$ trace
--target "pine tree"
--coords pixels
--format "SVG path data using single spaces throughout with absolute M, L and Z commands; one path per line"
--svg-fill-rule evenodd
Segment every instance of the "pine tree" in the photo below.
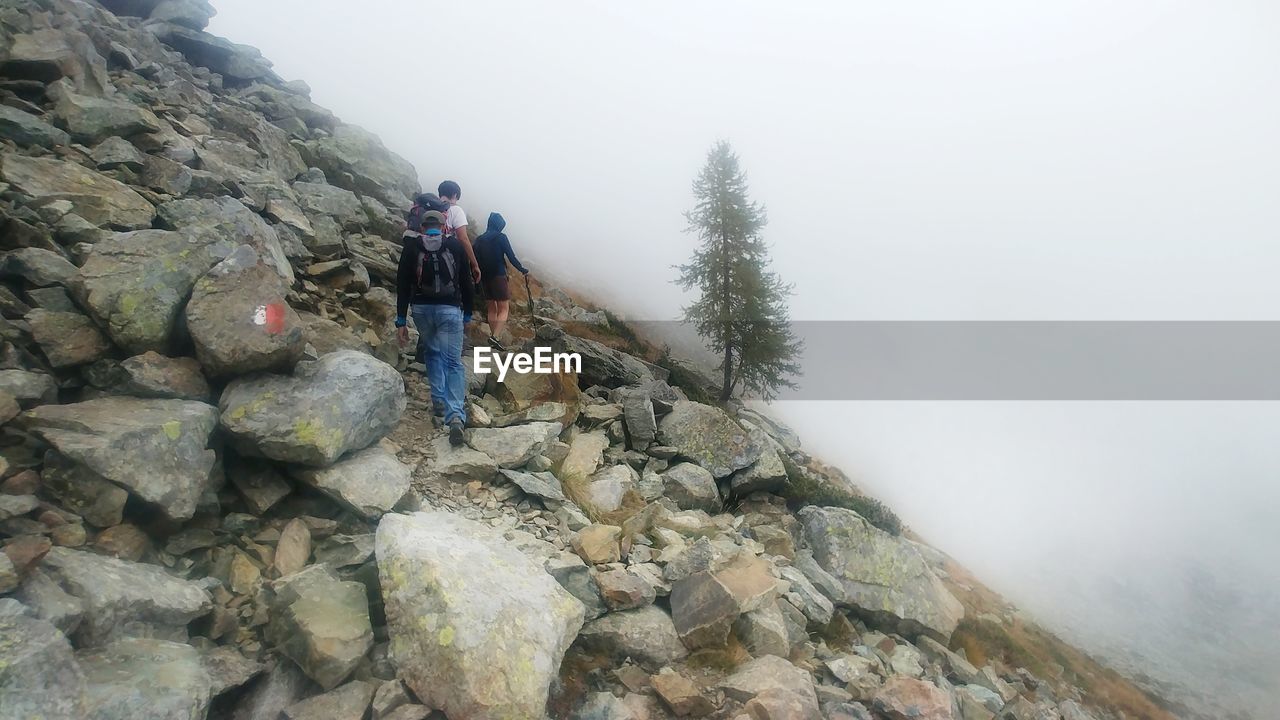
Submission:
M 771 400 L 779 389 L 796 387 L 789 377 L 799 373 L 797 358 L 803 348 L 790 329 L 787 302 L 793 289 L 768 269 L 768 248 L 761 234 L 767 222 L 765 208 L 749 199 L 747 182 L 737 156 L 727 142 L 720 141 L 709 151 L 707 162 L 693 184 L 696 207 L 686 214 L 690 232 L 697 233 L 700 243 L 689 263 L 679 266 L 680 276 L 676 282 L 686 290 L 697 288 L 701 297 L 684 309 L 685 322 L 691 322 L 713 351 L 722 356 L 721 402 L 729 399 L 738 388 Z

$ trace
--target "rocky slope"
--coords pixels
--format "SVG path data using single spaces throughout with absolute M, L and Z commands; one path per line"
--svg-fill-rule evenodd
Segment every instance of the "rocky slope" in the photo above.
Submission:
M 467 447 L 452 449 L 431 422 L 426 388 L 392 338 L 392 280 L 404 207 L 418 187 L 417 172 L 374 137 L 310 102 L 305 84 L 282 81 L 258 53 L 202 31 L 213 10 L 201 0 L 0 0 L 0 337 L 0 718 L 426 718 L 768 718 L 1005 720 L 1168 717 L 1133 687 L 1037 630 L 937 551 L 903 533 L 896 518 L 838 472 L 807 456 L 794 432 L 754 411 L 704 404 L 708 389 L 694 368 L 665 361 L 562 291 L 544 289 L 534 317 L 516 323 L 521 341 L 583 354 L 581 374 L 468 378 L 473 426 Z

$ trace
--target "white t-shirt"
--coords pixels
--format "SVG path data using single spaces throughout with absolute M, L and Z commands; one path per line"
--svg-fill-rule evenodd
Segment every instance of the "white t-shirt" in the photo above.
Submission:
M 450 206 L 446 216 L 446 223 L 448 232 L 453 233 L 459 228 L 466 228 L 468 224 L 468 220 L 464 210 L 460 206 L 455 204 Z

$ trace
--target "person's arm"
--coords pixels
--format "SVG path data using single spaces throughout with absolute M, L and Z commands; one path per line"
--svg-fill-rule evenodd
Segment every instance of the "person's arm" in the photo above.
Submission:
M 463 226 L 455 229 L 455 236 L 459 241 L 464 251 L 465 256 L 471 268 L 471 274 L 474 281 L 478 282 L 480 278 L 480 267 L 475 255 L 466 226 Z
M 503 251 L 506 257 L 518 271 L 525 275 L 529 275 L 529 270 L 525 268 L 515 254 L 510 243 L 509 239 L 504 233 L 501 237 Z
M 472 316 L 474 301 L 474 289 L 471 277 L 464 275 L 459 280 L 459 286 L 462 304 L 464 318 Z M 455 258 L 459 255 L 455 250 Z
M 397 335 L 402 343 L 408 339 L 407 324 L 408 309 L 412 299 L 415 270 L 413 266 L 414 252 L 411 244 L 411 238 L 404 238 L 404 244 L 398 266 L 396 286 L 397 290 L 396 303 L 397 313 L 395 323 L 397 329 Z

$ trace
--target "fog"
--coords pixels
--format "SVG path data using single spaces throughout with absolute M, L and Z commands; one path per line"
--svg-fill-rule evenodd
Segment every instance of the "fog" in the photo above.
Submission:
M 503 211 L 515 249 L 535 270 L 641 319 L 672 319 L 686 300 L 669 282 L 692 246 L 680 213 L 691 205 L 690 183 L 715 139 L 731 140 L 769 213 L 774 269 L 796 285 L 791 314 L 798 320 L 1126 319 L 1169 320 L 1280 319 L 1279 180 L 1280 6 L 1266 2 L 876 3 L 478 1 L 450 5 L 402 0 L 217 0 L 212 31 L 261 48 L 283 77 L 306 79 L 317 102 L 376 133 L 419 168 L 425 186 L 457 179 L 472 215 Z M 1280 547 L 1280 408 L 1271 403 L 861 403 L 781 402 L 775 411 L 800 430 L 808 445 L 892 505 L 918 532 L 974 569 L 1046 623 L 1126 667 L 1189 685 L 1213 700 L 1265 714 L 1280 701 L 1280 571 L 1274 555 Z

